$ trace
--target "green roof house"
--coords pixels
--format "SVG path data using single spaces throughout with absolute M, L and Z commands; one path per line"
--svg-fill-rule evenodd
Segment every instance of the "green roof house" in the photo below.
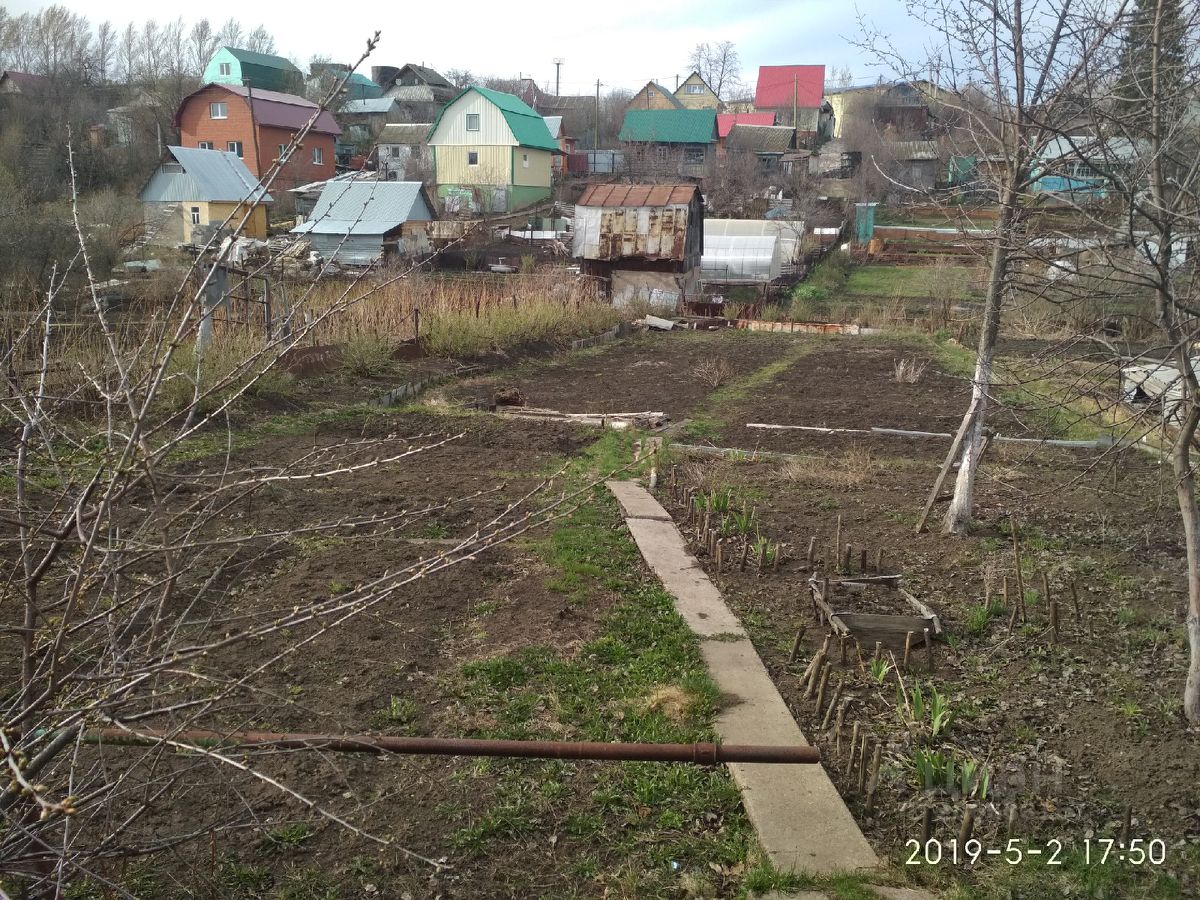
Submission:
M 716 109 L 631 109 L 626 111 L 619 139 L 632 147 L 625 157 L 634 174 L 677 175 L 688 177 L 703 177 L 714 158 L 717 144 Z
M 201 78 L 202 83 L 214 83 L 247 85 L 253 89 L 268 90 L 286 93 L 299 93 L 303 86 L 303 75 L 297 67 L 283 57 L 228 47 L 221 47 L 209 62 Z
M 549 198 L 551 194 L 553 156 L 561 152 L 542 117 L 516 96 L 472 85 L 463 90 L 443 107 L 431 126 L 427 143 L 432 153 L 438 196 L 448 213 L 462 210 L 497 212 L 519 209 Z

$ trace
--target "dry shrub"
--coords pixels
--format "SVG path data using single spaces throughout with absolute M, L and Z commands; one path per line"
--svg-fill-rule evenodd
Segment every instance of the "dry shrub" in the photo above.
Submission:
M 391 347 L 384 337 L 376 334 L 362 333 L 350 337 L 341 345 L 339 355 L 342 366 L 354 374 L 363 377 L 373 377 L 385 373 L 391 366 Z
M 695 702 L 696 698 L 685 690 L 675 685 L 667 685 L 655 689 L 645 699 L 645 707 L 647 711 L 658 712 L 674 724 L 681 724 L 687 720 L 689 710 Z
M 869 449 L 853 447 L 842 454 L 826 456 L 810 456 L 789 460 L 782 464 L 779 470 L 780 476 L 789 482 L 819 483 L 845 490 L 860 489 L 869 481 L 878 467 Z
M 693 369 L 691 374 L 695 378 L 715 390 L 732 378 L 733 372 L 728 363 L 722 358 L 711 358 L 698 363 Z
M 896 382 L 903 384 L 915 384 L 919 383 L 930 363 L 928 359 L 921 360 L 914 357 L 907 357 L 894 361 L 894 378 Z

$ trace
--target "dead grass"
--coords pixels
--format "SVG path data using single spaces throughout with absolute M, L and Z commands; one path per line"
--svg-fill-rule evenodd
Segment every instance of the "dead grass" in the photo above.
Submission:
M 914 357 L 905 357 L 894 362 L 894 378 L 896 382 L 903 384 L 915 384 L 919 383 L 930 363 L 928 359 L 921 360 Z
M 658 688 L 651 692 L 645 699 L 645 707 L 647 711 L 658 712 L 674 723 L 679 724 L 687 721 L 690 709 L 697 699 L 685 690 L 675 685 L 667 685 Z
M 846 490 L 863 489 L 880 467 L 868 448 L 854 447 L 836 456 L 811 456 L 787 461 L 780 466 L 779 475 L 786 481 L 804 483 L 818 483 Z
M 733 377 L 733 370 L 724 358 L 714 358 L 702 361 L 694 367 L 691 374 L 694 378 L 715 390 L 723 385 Z

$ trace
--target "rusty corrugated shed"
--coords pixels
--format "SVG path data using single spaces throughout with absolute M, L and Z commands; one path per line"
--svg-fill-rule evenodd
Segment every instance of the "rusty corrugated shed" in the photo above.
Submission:
M 697 187 L 692 184 L 598 184 L 587 187 L 576 208 L 574 239 L 574 255 L 585 259 L 615 261 L 621 259 L 669 260 L 681 263 L 693 263 L 702 249 L 702 211 Z
M 579 206 L 628 207 L 683 205 L 690 203 L 698 188 L 693 184 L 594 184 L 587 187 L 578 202 Z

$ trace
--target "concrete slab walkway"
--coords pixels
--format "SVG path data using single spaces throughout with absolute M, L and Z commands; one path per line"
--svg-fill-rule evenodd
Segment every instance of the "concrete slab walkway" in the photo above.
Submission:
M 723 696 L 715 728 L 722 740 L 727 742 L 795 745 L 808 743 L 741 625 L 686 545 L 666 510 L 636 481 L 611 481 L 606 484 L 622 507 L 629 529 L 648 564 L 675 599 L 678 612 L 701 639 L 701 649 L 710 674 Z M 821 765 L 732 764 L 729 768 L 742 793 L 745 807 L 763 847 L 778 870 L 818 874 L 876 868 L 880 863 Z

